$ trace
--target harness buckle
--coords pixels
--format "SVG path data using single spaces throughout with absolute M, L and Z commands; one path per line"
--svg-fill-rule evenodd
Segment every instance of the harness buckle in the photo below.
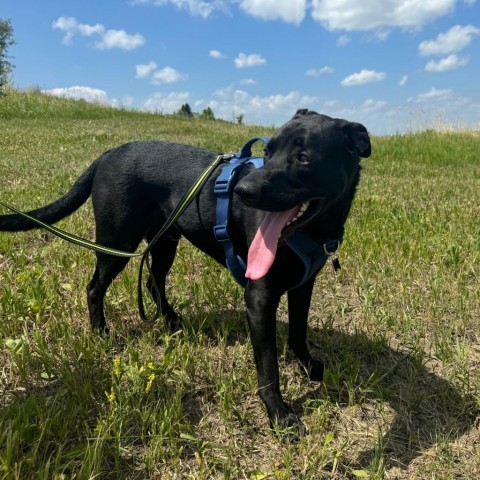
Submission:
M 218 225 L 214 226 L 214 235 L 217 241 L 222 242 L 229 241 L 231 238 L 226 224 L 221 224 L 223 225 Z
M 236 177 L 238 170 L 245 162 L 238 159 L 235 154 L 230 154 L 222 158 L 226 161 L 227 165 L 221 170 L 220 174 L 216 180 L 214 186 L 214 193 L 218 195 L 227 194 L 231 191 L 233 187 L 233 183 Z
M 214 193 L 216 194 L 220 194 L 229 193 L 231 186 L 231 182 L 233 175 L 229 175 L 231 176 L 227 179 L 217 179 L 214 186 Z

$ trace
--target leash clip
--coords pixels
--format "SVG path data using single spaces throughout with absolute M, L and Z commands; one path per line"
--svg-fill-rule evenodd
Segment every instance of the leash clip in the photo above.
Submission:
M 228 153 L 230 154 L 224 154 L 220 155 L 220 159 L 222 163 L 227 163 L 232 159 L 236 157 L 237 156 L 233 153 Z
M 340 246 L 340 241 L 336 241 L 337 244 L 334 250 L 330 251 L 329 251 L 327 247 L 327 243 L 324 243 L 323 246 L 324 252 L 331 261 L 335 272 L 341 269 L 341 266 L 339 258 L 338 250 Z

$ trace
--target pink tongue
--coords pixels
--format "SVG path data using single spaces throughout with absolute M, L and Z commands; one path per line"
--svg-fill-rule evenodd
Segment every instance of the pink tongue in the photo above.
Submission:
M 282 212 L 268 212 L 260 226 L 251 244 L 248 252 L 247 269 L 245 276 L 253 280 L 259 279 L 266 275 L 271 267 L 274 261 L 281 232 L 285 225 L 296 216 L 302 206 L 300 205 Z

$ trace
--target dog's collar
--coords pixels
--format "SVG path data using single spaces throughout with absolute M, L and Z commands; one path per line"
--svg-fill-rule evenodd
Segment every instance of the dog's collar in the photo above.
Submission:
M 270 140 L 266 137 L 255 137 L 246 143 L 241 152 L 224 156 L 225 163 L 215 183 L 214 193 L 217 197 L 216 216 L 216 224 L 214 228 L 214 236 L 223 246 L 226 257 L 226 265 L 233 277 L 242 287 L 246 287 L 247 281 L 245 276 L 246 266 L 242 258 L 235 253 L 229 228 L 230 204 L 231 194 L 235 185 L 239 172 L 245 165 L 250 164 L 257 168 L 261 168 L 264 164 L 264 157 L 253 157 L 251 153 L 251 147 L 256 141 L 260 140 L 266 143 Z M 301 281 L 292 288 L 300 287 L 325 265 L 328 259 L 332 259 L 335 270 L 341 267 L 336 253 L 341 243 L 341 239 L 332 239 L 319 243 L 303 232 L 299 231 L 293 234 L 286 243 L 304 264 L 305 271 Z

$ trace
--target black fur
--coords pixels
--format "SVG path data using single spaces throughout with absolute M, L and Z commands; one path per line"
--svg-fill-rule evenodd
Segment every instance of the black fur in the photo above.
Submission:
M 265 404 L 271 424 L 293 428 L 300 433 L 304 430 L 301 422 L 283 400 L 280 392 L 276 345 L 276 311 L 281 295 L 288 291 L 289 329 L 289 345 L 312 380 L 321 381 L 323 374 L 323 364 L 311 357 L 306 342 L 307 320 L 315 275 L 301 287 L 292 289 L 302 279 L 303 265 L 283 241 L 297 229 L 301 229 L 320 242 L 343 236 L 344 227 L 360 176 L 359 157 L 370 156 L 370 141 L 366 128 L 359 124 L 332 118 L 306 110 L 298 110 L 294 117 L 275 133 L 265 149 L 265 166 L 257 170 L 247 166 L 241 173 L 231 201 L 231 230 L 236 253 L 246 260 L 249 245 L 267 211 L 284 211 L 309 200 L 309 207 L 301 218 L 283 230 L 275 260 L 269 272 L 262 279 L 249 281 L 245 291 L 246 306 L 258 377 L 259 394 Z M 182 196 L 201 173 L 217 156 L 216 152 L 168 142 L 151 141 L 130 143 L 104 153 L 79 178 L 68 193 L 55 202 L 29 213 L 47 223 L 54 223 L 74 212 L 91 196 L 96 220 L 96 241 L 105 246 L 133 252 L 143 239 L 150 240 L 161 227 Z M 173 262 L 178 242 L 182 236 L 225 266 L 224 250 L 214 237 L 216 201 L 212 190 L 218 170 L 171 230 L 152 249 L 152 271 L 159 289 L 161 312 L 172 328 L 179 328 L 179 318 L 165 297 L 165 278 Z M 105 293 L 112 280 L 126 267 L 127 259 L 97 253 L 96 269 L 87 290 L 91 326 L 96 329 L 107 330 L 103 307 Z M 36 228 L 35 224 L 17 215 L 0 216 L 0 231 L 18 231 Z

